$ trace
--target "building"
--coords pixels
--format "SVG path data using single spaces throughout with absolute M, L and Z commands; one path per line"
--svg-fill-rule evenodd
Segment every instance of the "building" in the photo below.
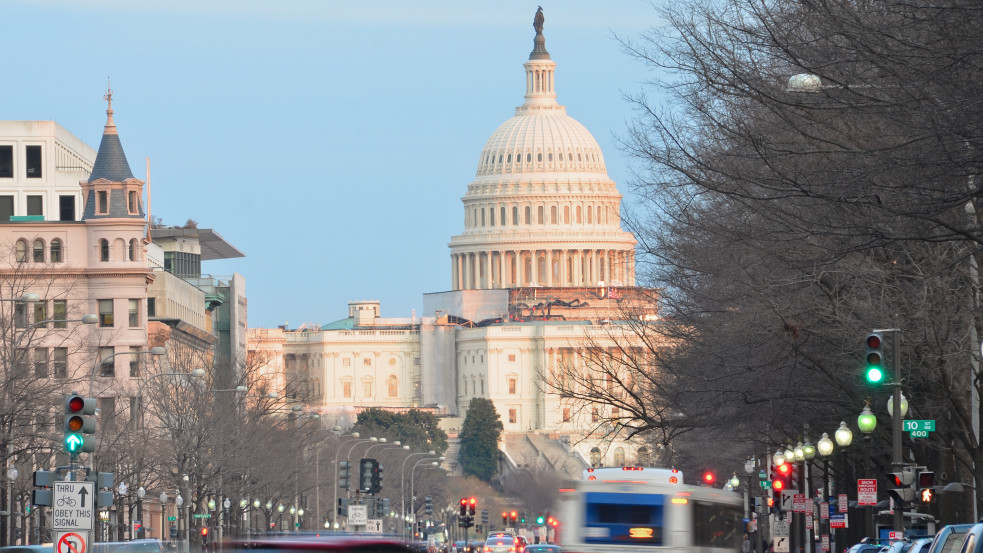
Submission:
M 288 393 L 320 408 L 322 415 L 342 427 L 350 425 L 359 411 L 373 406 L 394 410 L 417 408 L 436 413 L 451 436 L 458 432 L 471 397 L 490 398 L 503 420 L 506 436 L 502 447 L 509 467 L 544 466 L 576 475 L 585 465 L 633 463 L 639 447 L 598 426 L 601 406 L 574 405 L 548 384 L 559 367 L 577 365 L 583 347 L 614 348 L 620 337 L 607 323 L 624 315 L 622 300 L 642 301 L 642 316 L 655 317 L 651 291 L 634 288 L 634 237 L 620 228 L 620 193 L 606 172 L 602 151 L 593 136 L 557 102 L 554 77 L 557 64 L 550 58 L 540 26 L 525 68 L 525 102 L 492 134 L 478 156 L 477 173 L 463 198 L 465 229 L 451 240 L 450 291 L 425 294 L 423 316 L 385 318 L 377 301 L 350 301 L 348 316 L 330 324 L 250 331 L 251 351 L 263 351 L 273 364 L 282 362 Z M 453 465 L 454 445 L 448 453 Z

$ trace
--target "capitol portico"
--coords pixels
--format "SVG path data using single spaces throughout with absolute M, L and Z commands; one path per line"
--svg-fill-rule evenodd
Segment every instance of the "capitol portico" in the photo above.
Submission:
M 532 53 L 524 63 L 525 101 L 491 135 L 478 155 L 476 175 L 463 197 L 464 231 L 450 239 L 450 290 L 424 294 L 424 312 L 401 318 L 384 318 L 378 301 L 350 302 L 347 318 L 290 329 L 251 329 L 248 349 L 272 366 L 282 363 L 288 390 L 320 410 L 329 425 L 350 426 L 359 411 L 372 407 L 400 410 L 419 408 L 435 413 L 452 438 L 459 429 L 471 397 L 491 399 L 506 428 L 502 448 L 511 467 L 539 463 L 573 474 L 593 462 L 609 465 L 635 462 L 638 447 L 597 424 L 612 414 L 610 406 L 577 405 L 548 384 L 560 367 L 585 369 L 583 347 L 618 349 L 631 334 L 611 330 L 630 301 L 640 317 L 655 318 L 654 291 L 635 288 L 635 238 L 620 227 L 621 195 L 606 170 L 603 154 L 595 138 L 556 101 L 556 65 L 546 48 L 541 16 L 537 16 Z

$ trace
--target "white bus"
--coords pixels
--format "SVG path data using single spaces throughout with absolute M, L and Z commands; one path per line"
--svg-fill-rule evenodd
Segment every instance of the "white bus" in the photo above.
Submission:
M 561 490 L 558 541 L 565 553 L 739 553 L 743 538 L 743 508 L 741 496 L 731 491 L 684 484 L 681 472 L 670 469 L 632 467 L 586 469 L 582 479 Z

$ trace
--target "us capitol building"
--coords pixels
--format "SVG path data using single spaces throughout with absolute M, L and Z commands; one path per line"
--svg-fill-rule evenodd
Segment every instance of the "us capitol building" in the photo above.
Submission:
M 641 445 L 623 440 L 598 422 L 611 415 L 609 406 L 576 404 L 548 383 L 562 366 L 583 368 L 583 347 L 615 347 L 612 331 L 627 301 L 652 296 L 654 291 L 635 288 L 634 238 L 620 227 L 620 193 L 606 171 L 603 154 L 595 138 L 556 101 L 555 64 L 546 48 L 541 12 L 536 13 L 534 48 L 525 64 L 525 101 L 491 135 L 477 157 L 477 172 L 464 197 L 464 230 L 450 240 L 450 290 L 424 294 L 424 314 L 403 318 L 383 317 L 379 301 L 351 301 L 346 318 L 324 325 L 305 325 L 296 329 L 251 329 L 247 349 L 253 363 L 263 365 L 262 373 L 321 413 L 328 426 L 350 427 L 359 412 L 373 407 L 396 411 L 416 408 L 436 414 L 452 440 L 445 465 L 455 470 L 458 433 L 472 397 L 489 398 L 504 422 L 502 471 L 522 466 L 546 468 L 578 476 L 584 466 L 633 464 L 645 452 Z M 649 305 L 640 316 L 655 318 L 655 305 Z

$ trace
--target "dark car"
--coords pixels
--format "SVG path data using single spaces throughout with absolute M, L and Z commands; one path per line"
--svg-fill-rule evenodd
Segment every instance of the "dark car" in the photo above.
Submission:
M 954 553 L 959 549 L 963 542 L 965 534 L 975 525 L 971 524 L 946 525 L 938 531 L 932 543 L 926 553 Z
M 934 538 L 930 537 L 923 537 L 914 539 L 911 546 L 906 553 L 927 553 L 932 542 Z
M 271 553 L 413 553 L 412 549 L 398 540 L 381 538 L 371 538 L 358 536 L 342 535 L 302 539 L 304 538 L 263 538 L 248 540 L 232 540 L 223 544 L 225 552 L 246 553 L 260 551 Z
M 470 541 L 459 540 L 454 542 L 457 553 L 477 553 L 481 551 L 483 544 L 478 542 Z
M 853 546 L 849 549 L 847 553 L 880 553 L 888 548 L 879 544 L 867 543 L 860 543 Z
M 137 540 L 117 542 L 97 542 L 90 544 L 90 549 L 91 553 L 163 553 L 164 549 L 162 544 L 159 540 L 153 539 L 137 539 Z

